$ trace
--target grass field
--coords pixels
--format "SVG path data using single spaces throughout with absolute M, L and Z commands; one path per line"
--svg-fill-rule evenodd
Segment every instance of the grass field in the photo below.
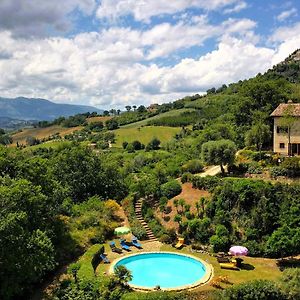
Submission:
M 167 112 L 151 117 L 144 120 L 133 123 L 126 125 L 122 126 L 122 128 L 135 128 L 147 125 L 149 121 L 157 119 L 164 117 L 168 117 L 173 116 L 175 117 L 184 112 L 193 111 L 195 110 L 193 109 L 188 108 L 190 109 L 182 108 L 184 109 L 172 110 Z
M 83 127 L 81 126 L 69 128 L 65 128 L 61 126 L 57 125 L 54 125 L 49 127 L 43 128 L 29 128 L 25 129 L 20 132 L 18 132 L 12 136 L 13 140 L 13 142 L 12 146 L 15 146 L 17 142 L 20 144 L 26 144 L 26 139 L 31 136 L 40 139 L 46 138 L 57 133 L 58 133 L 62 136 L 64 136 L 73 132 L 77 130 L 81 130 Z
M 122 143 L 125 141 L 129 142 L 133 142 L 134 140 L 138 140 L 145 145 L 150 142 L 151 139 L 155 137 L 159 139 L 162 143 L 169 140 L 177 133 L 182 129 L 178 127 L 170 127 L 158 126 L 154 126 L 140 127 L 136 126 L 132 128 L 122 127 L 114 131 L 116 135 L 116 144 L 113 145 L 117 147 L 122 147 Z M 138 123 L 133 123 L 136 124 Z

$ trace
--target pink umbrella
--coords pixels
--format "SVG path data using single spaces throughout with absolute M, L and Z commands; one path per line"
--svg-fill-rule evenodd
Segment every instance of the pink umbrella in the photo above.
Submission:
M 246 256 L 248 253 L 248 249 L 246 247 L 242 246 L 233 246 L 229 249 L 229 253 L 236 256 Z

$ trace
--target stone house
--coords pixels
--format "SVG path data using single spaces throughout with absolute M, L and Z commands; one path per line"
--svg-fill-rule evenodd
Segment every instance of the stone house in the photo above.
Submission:
M 286 155 L 291 156 L 296 155 L 300 155 L 300 103 L 293 103 L 290 99 L 287 103 L 280 104 L 272 113 L 271 116 L 274 120 L 274 128 L 273 147 L 273 151 L 282 155 Z

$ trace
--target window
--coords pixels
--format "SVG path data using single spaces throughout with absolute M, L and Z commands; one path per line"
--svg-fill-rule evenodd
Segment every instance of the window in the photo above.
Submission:
M 280 143 L 279 147 L 281 148 L 279 149 L 284 149 L 285 147 L 285 143 Z
M 277 126 L 277 133 L 288 133 L 288 127 L 282 126 Z

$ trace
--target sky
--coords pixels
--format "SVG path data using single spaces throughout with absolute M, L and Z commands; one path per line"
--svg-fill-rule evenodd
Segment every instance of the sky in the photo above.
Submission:
M 300 47 L 300 0 L 266 0 L 89 0 L 0 0 L 0 97 L 14 97 L 19 96 L 48 99 L 58 103 L 68 103 L 90 105 L 105 109 L 110 108 L 124 109 L 125 105 L 144 105 L 173 101 L 188 95 L 204 93 L 207 89 L 249 78 L 264 72 L 287 57 L 291 53 Z

